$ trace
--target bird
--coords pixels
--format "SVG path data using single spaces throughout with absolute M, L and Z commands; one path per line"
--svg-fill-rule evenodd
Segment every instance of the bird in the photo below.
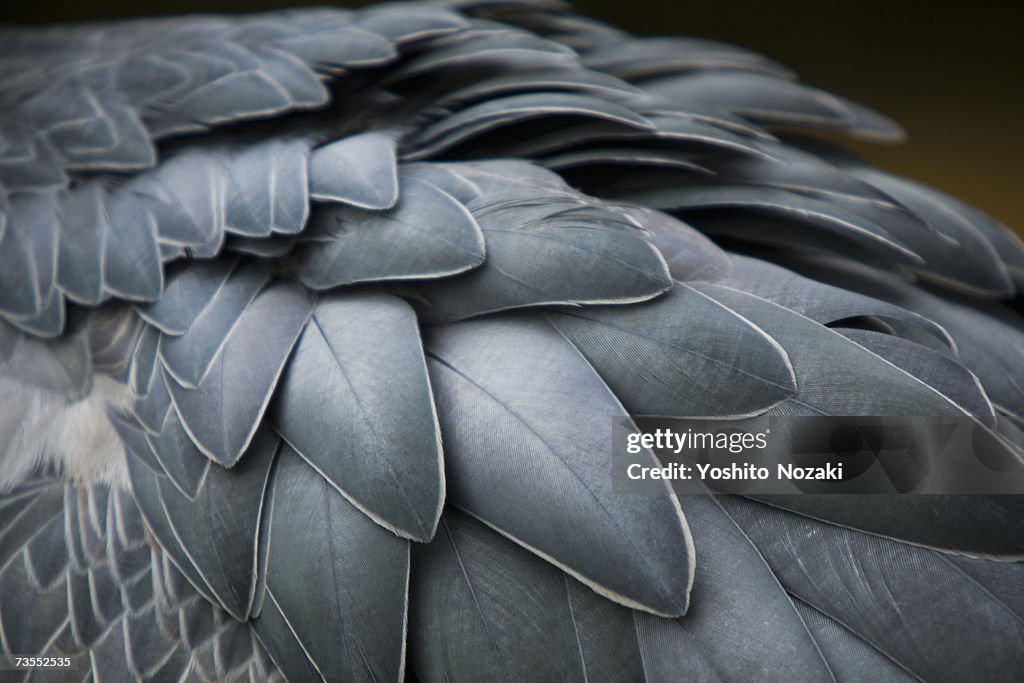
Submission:
M 149 681 L 1020 681 L 1024 676 L 1024 436 L 1024 244 L 1009 229 L 954 197 L 875 167 L 843 148 L 845 139 L 899 141 L 899 125 L 851 101 L 801 83 L 787 67 L 744 48 L 699 38 L 633 36 L 552 0 L 450 0 L 37 26 L 0 26 L 0 649 L 31 666 L 7 668 L 4 680 Z M 996 453 L 980 489 L 915 493 L 916 479 L 883 495 L 809 487 L 769 496 L 739 488 L 689 494 L 663 479 L 631 491 L 616 466 L 660 467 L 649 446 L 617 451 L 614 434 L 640 435 L 646 416 L 716 420 L 923 416 L 960 421 Z M 967 454 L 946 453 L 954 483 Z

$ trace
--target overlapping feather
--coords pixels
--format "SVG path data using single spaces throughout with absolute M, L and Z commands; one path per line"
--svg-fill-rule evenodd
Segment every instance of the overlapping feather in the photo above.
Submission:
M 634 413 L 718 417 L 760 414 L 950 414 L 976 420 L 982 437 L 1012 460 L 1020 457 L 1022 322 L 1011 310 L 976 297 L 1014 297 L 1022 283 L 1024 247 L 1003 228 L 959 202 L 774 127 L 894 139 L 899 127 L 857 105 L 797 83 L 785 68 L 746 50 L 698 39 L 634 39 L 545 0 L 465 0 L 432 5 L 284 12 L 248 17 L 195 17 L 82 27 L 2 28 L 0 168 L 0 383 L 30 386 L 65 402 L 87 395 L 94 375 L 110 375 L 128 386 L 127 410 L 108 415 L 124 446 L 127 485 L 63 481 L 49 469 L 0 497 L 0 644 L 6 652 L 88 653 L 94 679 L 399 680 L 410 666 L 422 681 L 461 678 L 827 680 L 982 677 L 1008 681 L 1020 667 L 1021 506 L 1009 496 L 882 498 L 800 496 L 762 501 L 623 494 L 612 487 L 611 423 Z M 36 406 L 0 404 L 0 431 L 11 434 Z M 724 251 L 699 231 L 823 281 Z

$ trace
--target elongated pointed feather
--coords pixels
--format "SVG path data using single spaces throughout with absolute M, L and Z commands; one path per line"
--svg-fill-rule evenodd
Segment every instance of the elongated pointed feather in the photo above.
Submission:
M 1024 460 L 1019 448 L 986 427 L 981 418 L 971 417 L 957 404 L 923 382 L 839 334 L 804 317 L 762 299 L 723 287 L 700 284 L 697 288 L 750 320 L 776 339 L 790 357 L 796 375 L 798 394 L 773 410 L 780 415 L 831 415 L 836 416 L 869 415 L 934 417 L 955 416 L 967 419 L 974 425 L 974 447 L 998 459 L 1006 458 L 1006 471 L 988 466 L 986 456 L 964 454 L 960 457 L 947 457 L 938 447 L 918 449 L 922 470 L 898 472 L 908 455 L 898 456 L 881 480 L 892 484 L 894 493 L 904 487 L 913 487 L 925 469 L 934 483 L 949 478 L 962 490 L 973 490 L 976 485 L 988 490 L 1009 490 L 1024 474 L 1020 465 Z
M 850 683 L 865 678 L 881 683 L 912 683 L 920 680 L 886 656 L 839 622 L 797 598 L 794 603 L 798 611 L 833 673 L 837 683 Z
M 396 11 L 387 9 L 376 10 L 372 7 L 367 9 L 354 24 L 357 26 L 366 29 L 397 43 L 403 43 L 447 34 L 463 28 L 467 25 L 467 21 L 457 14 L 441 7 L 425 7 L 403 6 Z
M 887 301 L 915 312 L 941 324 L 956 342 L 960 362 L 978 376 L 994 404 L 1009 414 L 1019 416 L 1024 415 L 1024 376 L 1020 373 L 1024 365 L 1020 361 L 1024 356 L 1024 334 L 1009 321 L 1005 322 L 980 310 L 975 310 L 964 302 L 941 298 L 911 285 L 892 275 L 876 271 L 872 268 L 840 260 L 816 260 L 793 263 L 815 277 Z
M 247 264 L 236 270 L 223 266 L 205 266 L 194 272 L 182 273 L 180 288 L 166 304 L 167 314 L 163 314 L 164 305 L 158 304 L 157 314 L 151 318 L 158 327 L 162 324 L 173 334 L 180 329 L 183 333 L 179 336 L 162 336 L 160 344 L 160 354 L 163 364 L 180 385 L 193 389 L 202 381 L 237 321 L 268 281 L 269 277 L 264 269 L 254 264 Z M 226 271 L 230 271 L 225 280 Z
M 210 461 L 198 450 L 185 431 L 176 412 L 169 409 L 159 434 L 155 435 L 146 434 L 145 438 L 152 456 L 158 461 L 164 472 L 183 495 L 191 500 L 196 498 L 211 466 Z
M 312 65 L 325 67 L 368 66 L 386 63 L 392 60 L 396 55 L 393 45 L 381 36 L 371 31 L 353 26 L 344 26 L 339 28 L 327 28 L 323 30 L 310 32 L 278 43 L 279 47 L 295 55 Z
M 214 592 L 196 568 L 178 540 L 170 523 L 161 500 L 161 478 L 136 458 L 128 457 L 126 461 L 133 497 L 147 528 L 169 560 L 186 579 L 193 589 L 201 594 L 209 603 L 217 604 Z
M 697 152 L 709 150 L 762 156 L 766 154 L 749 136 L 764 135 L 763 131 L 744 129 L 737 134 L 722 126 L 702 120 L 688 112 L 667 111 L 637 106 L 654 127 L 650 130 L 642 130 L 627 128 L 602 121 L 586 122 L 559 128 L 532 136 L 528 139 L 513 142 L 508 147 L 509 153 L 519 156 L 531 157 L 598 143 L 624 143 L 637 145 L 646 141 L 661 146 L 678 148 Z
M 651 130 L 654 126 L 639 114 L 619 104 L 603 100 L 587 95 L 554 92 L 513 95 L 480 103 L 459 111 L 420 131 L 415 141 L 420 154 L 436 154 L 485 133 L 501 127 L 543 117 L 564 116 L 602 120 L 628 128 L 644 130 Z
M 153 434 L 159 434 L 168 412 L 173 407 L 167 385 L 174 382 L 161 366 L 156 369 L 143 395 L 135 400 L 131 407 L 131 412 L 147 432 Z
M 55 200 L 50 194 L 19 194 L 11 199 L 8 211 L 8 223 L 0 235 L 0 312 L 18 317 L 30 317 L 39 313 L 47 303 L 52 293 L 57 263 L 57 240 L 59 223 L 57 218 Z
M 928 318 L 879 300 L 802 277 L 793 272 L 762 260 L 733 255 L 734 269 L 730 277 L 723 279 L 717 283 L 754 294 L 797 312 L 822 324 L 832 326 L 843 326 L 845 320 L 869 317 L 881 320 L 899 335 L 937 350 L 949 352 L 955 345 L 946 330 Z
M 734 112 L 760 124 L 793 125 L 846 131 L 869 139 L 898 140 L 903 136 L 902 129 L 895 123 L 875 113 L 835 96 L 798 84 L 761 75 L 727 71 L 701 73 L 679 77 L 669 77 L 645 83 L 645 89 L 657 96 L 665 97 L 685 110 L 688 100 L 710 103 L 724 110 Z
M 573 61 L 573 55 L 570 50 L 557 43 L 514 30 L 504 29 L 477 35 L 467 34 L 468 38 L 459 41 L 450 46 L 434 50 L 413 60 L 394 72 L 391 78 L 398 80 L 429 72 L 469 65 L 478 65 L 482 63 L 508 63 L 539 67 L 551 67 L 560 66 Z
M 945 355 L 898 337 L 868 330 L 850 329 L 839 329 L 843 335 L 917 378 L 954 402 L 969 414 L 990 419 L 982 421 L 991 426 L 995 424 L 994 410 L 978 379 L 959 363 Z
M 547 91 L 560 90 L 600 94 L 605 96 L 620 97 L 638 94 L 638 90 L 627 83 L 613 76 L 597 71 L 590 71 L 566 69 L 540 69 L 536 70 L 525 70 L 499 75 L 473 83 L 441 97 L 437 104 L 448 104 L 478 101 L 516 92 L 543 90 Z
M 1018 611 L 945 556 L 926 550 L 826 525 L 735 498 L 724 501 L 726 509 L 765 556 L 787 590 L 843 624 L 915 674 L 926 680 L 953 681 L 976 676 L 993 681 L 1014 680 L 1023 663 L 1024 653 L 1018 646 L 1024 636 L 1024 621 Z M 1021 573 L 1021 565 L 1003 565 L 1005 578 L 1011 581 Z M 912 634 L 927 627 L 930 638 L 915 638 Z
M 267 606 L 275 608 L 318 672 L 329 680 L 370 679 L 400 681 L 404 668 L 406 615 L 409 568 L 409 542 L 398 538 L 378 526 L 349 503 L 295 453 L 285 445 L 273 477 L 274 501 L 270 517 L 269 550 L 267 565 Z M 274 644 L 282 635 L 261 636 L 273 657 L 294 661 L 294 648 L 280 655 Z M 262 615 L 255 625 L 258 631 L 282 629 L 281 621 L 264 625 Z M 309 586 L 319 586 L 325 599 L 309 601 Z M 321 540 L 311 545 L 306 539 L 313 530 Z
M 453 510 L 445 513 L 436 539 L 427 546 L 415 546 L 413 582 L 411 588 L 411 665 L 423 680 L 438 680 L 447 677 L 463 680 L 586 680 L 586 667 L 580 656 L 568 584 L 571 580 L 558 570 L 464 514 Z M 637 652 L 631 668 L 623 660 L 621 672 L 643 675 Z
M 704 70 L 737 70 L 785 77 L 791 75 L 787 69 L 752 51 L 715 41 L 695 38 L 636 38 L 613 43 L 587 52 L 583 60 L 586 66 L 614 74 L 627 79 L 642 78 L 646 79 L 657 75 Z
M 41 652 L 58 634 L 63 627 L 66 616 L 66 602 L 67 598 L 66 579 L 48 590 L 42 591 L 31 590 L 27 564 L 20 558 L 9 564 L 0 573 L 0 624 L 5 648 L 10 652 Z
M 653 301 L 635 306 L 565 309 L 548 314 L 549 321 L 577 347 L 631 414 L 703 417 L 748 415 L 763 411 L 797 393 L 796 380 L 784 350 L 760 329 L 697 291 L 677 282 L 669 292 Z
M 372 281 L 422 279 L 450 276 L 476 267 L 484 261 L 484 240 L 477 222 L 463 204 L 434 185 L 402 174 L 403 193 L 396 207 L 386 212 L 378 213 L 338 206 L 320 206 L 315 212 L 306 236 L 317 240 L 296 254 L 303 283 L 315 289 Z
M 54 587 L 57 581 L 64 577 L 67 567 L 67 558 L 65 550 L 65 536 L 64 515 L 57 514 L 50 522 L 38 529 L 31 540 L 23 549 L 29 577 L 34 588 L 41 591 L 46 591 Z
M 179 336 L 188 331 L 192 324 L 221 291 L 226 281 L 235 269 L 237 261 L 233 259 L 220 259 L 213 261 L 202 261 L 185 264 L 169 269 L 165 291 L 159 300 L 149 305 L 137 307 L 139 314 L 149 323 L 165 334 Z
M 613 604 L 462 513 L 447 511 L 437 538 L 414 554 L 412 665 L 426 681 L 453 675 L 464 679 L 563 680 L 756 680 L 760 677 L 783 676 L 790 680 L 823 680 L 830 674 L 784 591 L 750 543 L 710 499 L 701 497 L 694 505 L 702 546 L 709 549 L 698 566 L 697 581 L 708 589 L 695 593 L 690 613 L 676 620 L 662 619 Z M 722 574 L 729 574 L 733 581 L 721 582 Z
M 857 530 L 950 553 L 1018 560 L 1024 555 L 1024 542 L 1018 530 L 1024 517 L 1024 504 L 1018 496 L 978 495 L 883 496 L 849 494 L 838 496 L 813 494 L 755 496 L 759 501 L 822 521 Z M 981 528 L 987 529 L 983 535 L 976 531 Z
M 143 396 L 148 389 L 155 373 L 159 372 L 159 358 L 158 349 L 160 333 L 154 328 L 146 324 L 141 331 L 137 342 L 131 354 L 128 372 L 128 382 L 134 396 Z
M 702 554 L 695 577 L 692 610 L 674 622 L 658 622 L 646 614 L 639 617 L 637 627 L 645 663 L 653 680 L 672 678 L 699 680 L 758 680 L 777 676 L 789 680 L 829 680 L 831 673 L 773 573 L 750 541 L 722 511 L 710 496 L 686 496 L 685 501 L 694 521 L 692 534 Z M 679 653 L 665 653 L 666 646 L 678 649 Z
M 425 541 L 433 536 L 444 499 L 443 465 L 441 456 L 440 435 L 414 313 L 402 300 L 384 294 L 354 293 L 331 296 L 318 304 L 288 365 L 271 416 L 277 431 L 348 499 L 382 525 L 404 537 Z M 386 375 L 392 378 L 383 384 L 379 378 Z
M 613 494 L 606 468 L 610 466 L 610 439 L 613 416 L 626 412 L 578 352 L 544 321 L 522 315 L 461 323 L 429 331 L 425 342 L 446 451 L 448 489 L 452 502 L 525 547 L 565 569 L 592 588 L 618 602 L 662 614 L 682 614 L 686 609 L 693 557 L 686 526 L 674 496 L 668 492 L 627 500 Z M 647 462 L 653 457 L 647 451 L 636 456 L 638 462 Z
M 484 233 L 488 258 L 482 266 L 458 278 L 420 285 L 419 290 L 429 303 L 420 314 L 434 321 L 457 320 L 484 313 L 540 304 L 637 302 L 651 298 L 672 286 L 664 262 L 651 245 L 621 229 L 623 218 L 569 196 L 554 198 L 547 204 L 517 192 L 472 202 L 469 207 Z
M 251 608 L 255 589 L 256 540 L 259 534 L 260 512 L 272 462 L 278 449 L 279 439 L 271 433 L 263 432 L 255 438 L 245 460 L 232 472 L 213 467 L 204 480 L 194 502 L 187 499 L 166 480 L 159 483 L 160 502 L 175 535 L 193 565 L 217 598 L 219 604 L 238 620 L 244 620 Z
M 242 455 L 256 431 L 288 357 L 312 310 L 312 303 L 308 295 L 298 287 L 279 284 L 268 287 L 243 313 L 213 360 L 208 376 L 192 391 L 172 382 L 169 389 L 176 410 L 186 431 L 203 453 L 225 467 L 232 467 Z
M 631 189 L 626 182 L 609 189 L 617 198 L 662 209 L 687 211 L 687 220 L 703 219 L 695 224 L 709 232 L 728 235 L 755 242 L 796 246 L 802 241 L 813 245 L 818 238 L 823 246 L 838 238 L 841 244 L 852 244 L 880 255 L 888 260 L 902 263 L 922 262 L 920 256 L 885 228 L 831 203 L 812 197 L 781 190 L 735 186 L 682 186 L 675 184 L 665 187 L 643 185 Z M 697 212 L 721 211 L 726 209 L 756 212 L 785 223 L 786 230 L 775 228 L 775 223 L 763 224 L 746 216 L 729 213 L 700 216 Z
M 158 220 L 141 199 L 126 192 L 119 192 L 109 198 L 106 205 L 108 233 L 104 241 L 106 247 L 103 258 L 103 282 L 105 290 L 121 298 L 136 301 L 152 301 L 159 297 L 164 283 L 161 257 L 158 245 Z
M 4 524 L 0 532 L 0 568 L 8 566 L 17 556 L 24 546 L 42 526 L 62 514 L 63 492 L 57 487 L 50 486 L 35 494 L 23 505 L 4 511 Z
M 671 216 L 659 211 L 642 207 L 620 206 L 614 209 L 631 219 L 641 227 L 643 237 L 654 245 L 665 260 L 673 279 L 680 281 L 716 281 L 730 274 L 733 268 L 732 259 L 709 239 L 694 228 Z

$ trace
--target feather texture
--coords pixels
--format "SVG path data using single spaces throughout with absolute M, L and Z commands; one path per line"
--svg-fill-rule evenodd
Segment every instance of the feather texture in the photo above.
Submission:
M 801 84 L 787 68 L 748 50 L 698 38 L 637 38 L 574 13 L 558 0 L 445 0 L 347 10 L 324 8 L 0 29 L 0 591 L 0 651 L 79 658 L 74 681 L 476 680 L 1012 680 L 1019 678 L 1024 607 L 1020 496 L 1024 467 L 1023 244 L 997 223 L 951 197 L 877 169 L 813 135 L 824 132 L 893 141 L 899 126 L 857 104 Z M 918 454 L 878 453 L 870 479 L 885 491 L 916 492 L 922 462 L 938 480 L 929 490 L 970 490 L 976 495 L 817 495 L 814 482 L 792 496 L 682 496 L 657 479 L 639 493 L 620 487 L 618 467 L 658 467 L 651 450 L 619 454 L 612 434 L 640 437 L 631 415 L 783 419 L 804 416 L 948 417 L 968 427 L 981 460 L 930 443 Z

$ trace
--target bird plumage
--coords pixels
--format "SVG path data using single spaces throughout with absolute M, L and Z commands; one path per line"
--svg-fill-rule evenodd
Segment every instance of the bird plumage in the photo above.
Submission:
M 637 38 L 573 13 L 555 0 L 457 0 L 227 17 L 203 16 L 0 30 L 0 601 L 0 645 L 7 654 L 81 655 L 76 680 L 570 680 L 1017 681 L 1024 670 L 1024 500 L 1020 495 L 679 496 L 666 481 L 639 495 L 618 491 L 612 476 L 612 422 L 637 430 L 628 416 L 920 415 L 966 419 L 1007 469 L 990 473 L 986 492 L 1014 492 L 1024 455 L 1024 323 L 1014 309 L 1024 283 L 1024 244 L 1000 224 L 940 192 L 872 168 L 815 133 L 896 140 L 899 126 L 854 103 L 799 83 L 788 69 L 747 50 L 701 39 Z M 633 461 L 655 466 L 655 454 L 642 448 Z

